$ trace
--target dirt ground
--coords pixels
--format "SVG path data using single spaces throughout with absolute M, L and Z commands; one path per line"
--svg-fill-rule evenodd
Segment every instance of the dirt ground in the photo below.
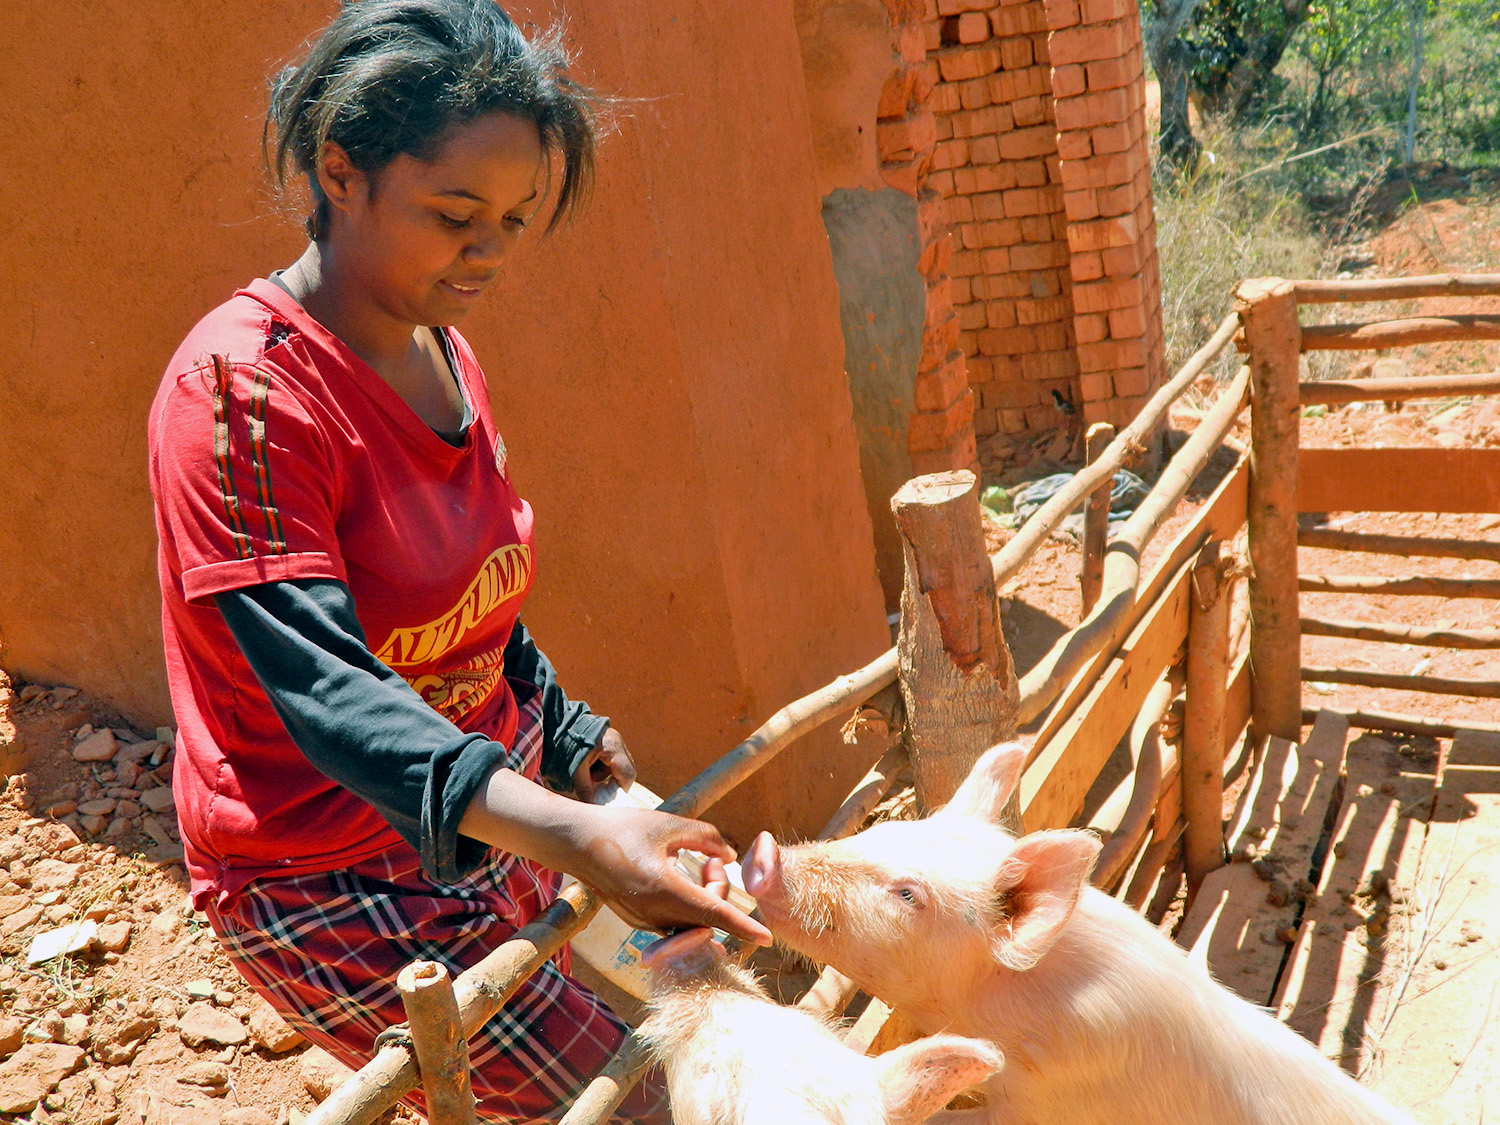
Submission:
M 0 684 L 0 759 L 4 759 L 7 714 L 15 729 L 0 814 L 0 1122 L 55 1122 L 68 1125 L 289 1125 L 311 1109 L 327 1080 L 316 1057 L 244 986 L 187 900 L 169 788 L 171 754 L 154 731 L 138 731 L 65 685 Z M 1357 276 L 1500 268 L 1500 202 L 1440 197 L 1402 212 L 1345 255 L 1345 270 Z M 1453 401 L 1315 411 L 1303 423 L 1305 445 L 1500 445 L 1500 403 Z M 1079 616 L 1077 546 L 1052 539 L 1002 591 L 1006 630 L 1020 671 L 1032 665 Z M 1304 663 L 1500 682 L 1500 652 L 1444 650 L 1309 637 L 1304 640 Z M 1303 612 L 1321 617 L 1471 628 L 1500 626 L 1494 602 L 1464 599 L 1308 595 Z M 1500 702 L 1308 683 L 1304 706 L 1397 711 L 1460 722 L 1500 720 Z M 1500 564 L 1442 559 L 1418 560 L 1303 550 L 1302 570 L 1343 574 L 1500 575 Z M 1324 525 L 1350 530 L 1500 540 L 1500 516 L 1329 515 Z M 1072 435 L 1060 434 L 982 451 L 988 476 L 1039 474 L 1071 452 Z M 1492 370 L 1500 365 L 1500 344 L 1415 348 L 1400 358 L 1413 373 Z M 1430 943 L 1409 981 L 1430 1032 L 1443 1024 L 1442 997 L 1461 994 L 1432 982 L 1445 947 Z M 32 939 L 76 922 L 94 923 L 98 935 L 86 952 L 28 966 Z M 1215 478 L 1208 474 L 1157 540 L 1146 564 L 1207 494 Z M 1338 355 L 1313 364 L 1317 377 L 1347 377 L 1369 360 Z M 1423 1027 L 1402 1025 L 1403 1042 L 1437 1041 Z M 1432 744 L 1433 759 L 1445 761 L 1452 749 L 1447 739 Z M 1222 475 L 1235 452 L 1225 451 L 1213 468 Z M 1173 415 L 1184 429 L 1195 420 L 1187 409 Z M 1371 313 L 1396 316 L 1411 308 L 1391 306 Z

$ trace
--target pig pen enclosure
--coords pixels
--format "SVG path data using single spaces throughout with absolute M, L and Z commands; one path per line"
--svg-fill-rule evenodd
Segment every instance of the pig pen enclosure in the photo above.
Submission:
M 919 808 L 943 803 L 981 750 L 1027 726 L 1034 731 L 1012 825 L 1022 831 L 1087 824 L 1106 838 L 1092 881 L 1157 921 L 1187 893 L 1176 937 L 1228 987 L 1276 1014 L 1365 1081 L 1379 1075 L 1411 1014 L 1432 1003 L 1464 1008 L 1455 1036 L 1407 1035 L 1401 1040 L 1428 1085 L 1397 1092 L 1397 1102 L 1419 1101 L 1457 1121 L 1447 1097 L 1495 1010 L 1500 974 L 1482 955 L 1480 921 L 1500 903 L 1491 855 L 1500 844 L 1500 724 L 1358 710 L 1303 710 L 1301 683 L 1366 685 L 1497 700 L 1500 682 L 1302 666 L 1303 635 L 1458 649 L 1500 649 L 1500 631 L 1326 619 L 1300 613 L 1299 593 L 1331 592 L 1500 599 L 1500 579 L 1481 576 L 1299 574 L 1298 548 L 1500 563 L 1500 544 L 1462 538 L 1368 535 L 1324 526 L 1326 512 L 1500 512 L 1500 447 L 1299 449 L 1299 417 L 1309 406 L 1500 393 L 1500 374 L 1307 382 L 1300 377 L 1300 354 L 1319 349 L 1367 350 L 1500 337 L 1500 316 L 1459 315 L 1302 326 L 1300 305 L 1500 295 L 1500 276 L 1434 276 L 1385 281 L 1245 281 L 1234 312 L 1119 434 L 1099 425 L 1088 433 L 1089 463 L 992 557 L 986 553 L 972 475 L 951 472 L 912 480 L 892 500 L 906 554 L 899 643 L 873 662 L 782 709 L 742 743 L 663 803 L 663 810 L 696 817 L 811 728 L 843 719 L 846 745 L 875 763 L 823 830 L 823 839 L 855 833 L 908 770 Z M 589 888 L 573 884 L 539 918 L 454 981 L 434 963 L 410 965 L 398 978 L 410 1022 L 383 1035 L 376 1056 L 307 1118 L 309 1125 L 363 1125 L 422 1085 L 433 1125 L 474 1121 L 465 1041 L 600 908 Z M 996 591 L 1079 505 L 1084 505 L 1083 620 L 1018 680 L 1003 640 Z M 1110 485 L 1118 468 L 1147 449 L 1172 404 L 1232 344 L 1247 356 L 1130 518 L 1105 542 Z M 1143 572 L 1142 556 L 1248 405 L 1249 449 Z M 649 1064 L 640 1042 L 632 1038 L 563 1117 L 568 1125 L 604 1122 Z M 851 1046 L 874 1053 L 904 1041 L 905 1021 L 873 996 L 844 1035 Z M 857 998 L 854 984 L 829 967 L 797 1003 L 805 1009 L 840 1014 Z M 1449 975 L 1436 983 L 1415 973 L 1423 958 Z M 1424 752 L 1422 737 L 1452 739 L 1442 755 Z M 1455 951 L 1448 961 L 1430 959 L 1440 934 Z M 1387 740 L 1349 737 L 1354 729 L 1386 732 Z

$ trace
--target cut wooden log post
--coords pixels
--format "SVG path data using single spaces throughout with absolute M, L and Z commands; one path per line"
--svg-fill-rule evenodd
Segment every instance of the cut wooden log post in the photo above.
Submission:
M 1108 532 L 1110 504 L 1113 481 L 1111 476 L 1089 495 L 1085 509 L 1082 551 L 1081 589 L 1083 614 L 1087 614 L 1099 599 L 1103 580 L 1104 553 Z M 1101 421 L 1090 426 L 1085 437 L 1086 458 L 1090 465 L 1101 459 L 1116 435 L 1115 426 Z
M 452 982 L 445 965 L 432 961 L 417 961 L 401 968 L 396 983 L 405 1010 L 422 1082 L 430 1125 L 476 1125 L 475 1102 L 470 1083 L 470 1065 L 467 1040 L 462 1034 Z
M 998 598 L 983 535 L 975 474 L 963 470 L 922 476 L 908 482 L 893 496 L 892 507 L 903 544 L 905 571 L 898 645 L 901 691 L 906 716 L 905 739 L 911 757 L 918 803 L 929 811 L 946 803 L 985 749 L 1016 737 L 1018 688 L 1010 652 L 1003 636 Z M 1019 827 L 1019 809 L 1013 809 L 1013 827 Z
M 1452 679 L 1429 676 L 1373 672 L 1336 668 L 1304 667 L 1300 673 L 1302 681 L 1402 690 L 1480 698 L 1500 698 L 1500 681 Z
M 1461 730 L 1472 730 L 1487 733 L 1500 733 L 1500 724 L 1469 720 L 1456 723 L 1449 723 L 1408 714 L 1367 710 L 1340 710 L 1324 707 L 1323 711 L 1329 711 L 1342 717 L 1352 726 L 1367 730 L 1429 736 L 1435 738 L 1452 738 Z M 1303 715 L 1305 723 L 1313 722 L 1319 711 L 1305 708 Z
M 1500 296 L 1500 276 L 1489 274 L 1441 274 L 1382 279 L 1338 280 L 1300 280 L 1293 282 L 1297 299 L 1303 303 L 1369 302 L 1448 296 Z
M 1345 531 L 1331 528 L 1298 527 L 1298 546 L 1312 548 L 1374 553 L 1406 557 L 1441 557 L 1479 560 L 1500 561 L 1500 543 L 1452 538 L 1388 535 Z
M 1190 903 L 1207 873 L 1225 862 L 1222 819 L 1224 750 L 1227 722 L 1226 705 L 1230 664 L 1230 618 L 1232 581 L 1239 562 L 1220 540 L 1205 546 L 1193 571 L 1186 664 L 1186 699 L 1181 770 L 1185 870 Z
M 1252 693 L 1252 725 L 1259 738 L 1274 734 L 1295 742 L 1300 736 L 1300 643 L 1296 591 L 1297 469 L 1299 437 L 1298 373 L 1301 336 L 1295 288 L 1291 282 L 1269 277 L 1240 283 L 1234 301 L 1243 321 L 1252 374 L 1249 523 Z
M 1357 593 L 1454 598 L 1500 599 L 1500 580 L 1469 575 L 1450 577 L 1415 576 L 1407 577 L 1386 577 L 1319 575 L 1299 575 L 1296 588 L 1303 592 L 1336 593 Z
M 1454 315 L 1450 316 L 1397 319 L 1366 323 L 1311 325 L 1301 330 L 1301 350 L 1374 350 L 1434 343 L 1500 339 L 1500 315 Z
M 1304 635 L 1317 635 L 1382 642 L 1457 649 L 1500 649 L 1500 630 L 1432 628 L 1397 625 L 1378 625 L 1369 623 L 1302 617 L 1301 628 Z
M 1352 380 L 1302 381 L 1299 385 L 1299 400 L 1302 405 L 1339 405 L 1368 401 L 1386 402 L 1419 399 L 1435 399 L 1500 393 L 1500 373 L 1476 373 L 1472 374 L 1424 376 L 1411 378 L 1375 378 Z

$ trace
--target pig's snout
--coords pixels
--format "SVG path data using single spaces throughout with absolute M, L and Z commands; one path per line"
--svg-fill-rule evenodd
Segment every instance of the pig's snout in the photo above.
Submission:
M 748 855 L 742 861 L 743 888 L 752 896 L 758 899 L 776 893 L 781 881 L 781 868 L 779 850 L 774 838 L 767 832 L 762 831 L 752 843 Z

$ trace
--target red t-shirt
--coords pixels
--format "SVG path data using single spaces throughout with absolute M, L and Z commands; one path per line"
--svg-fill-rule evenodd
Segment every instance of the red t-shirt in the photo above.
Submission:
M 348 585 L 370 648 L 440 713 L 462 728 L 510 745 L 517 726 L 517 702 L 503 674 L 503 652 L 533 578 L 532 512 L 510 485 L 480 366 L 456 330 L 444 331 L 473 420 L 460 446 L 435 434 L 374 371 L 275 284 L 257 279 L 195 325 L 171 361 L 154 401 L 148 428 L 151 482 L 156 506 L 166 665 L 178 730 L 174 791 L 193 893 L 232 894 L 258 875 L 332 870 L 400 844 L 401 838 L 372 806 L 315 769 L 293 743 L 214 604 L 214 594 L 261 583 L 297 579 L 336 579 Z

